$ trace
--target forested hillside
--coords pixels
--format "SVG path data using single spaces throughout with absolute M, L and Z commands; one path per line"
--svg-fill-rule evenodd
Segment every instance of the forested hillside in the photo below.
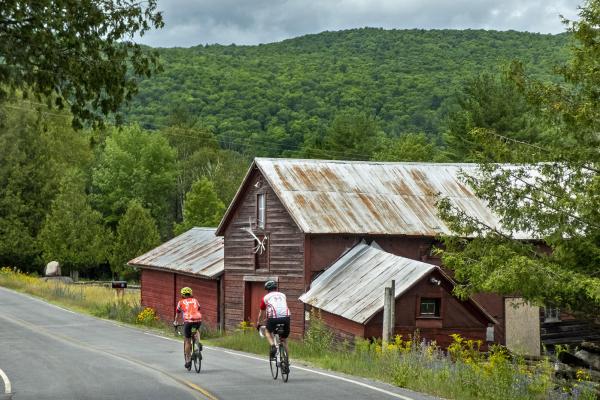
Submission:
M 497 74 L 503 66 L 514 59 L 522 60 L 530 74 L 550 80 L 553 66 L 566 60 L 567 35 L 547 35 L 510 31 L 505 32 L 476 30 L 389 30 L 367 28 L 309 35 L 272 44 L 253 46 L 217 45 L 188 48 L 159 49 L 165 72 L 141 82 L 140 93 L 125 112 L 127 121 L 136 121 L 146 128 L 159 129 L 172 123 L 169 119 L 174 112 L 190 114 L 218 137 L 222 147 L 253 155 L 283 155 L 306 156 L 306 149 L 319 142 L 339 114 L 359 112 L 375 119 L 379 129 L 389 137 L 396 137 L 405 133 L 425 133 L 428 137 L 438 139 L 444 128 L 445 116 L 456 107 L 456 94 L 462 91 L 467 81 L 483 72 Z
M 253 156 L 277 156 L 394 161 L 477 161 L 489 154 L 490 134 L 521 142 L 545 144 L 557 128 L 540 117 L 515 80 L 522 66 L 513 63 L 510 75 L 502 73 L 512 59 L 521 60 L 527 72 L 551 82 L 553 66 L 566 61 L 568 37 L 514 32 L 462 31 L 389 31 L 372 28 L 339 32 L 326 32 L 262 46 L 211 46 L 182 49 L 159 49 L 164 71 L 141 82 L 140 93 L 124 113 L 126 124 L 74 130 L 71 111 L 49 111 L 42 96 L 40 101 L 14 96 L 0 103 L 0 160 L 0 187 L 0 264 L 34 270 L 54 259 L 61 260 L 64 271 L 75 270 L 95 276 L 110 274 L 135 278 L 137 273 L 124 265 L 128 260 L 191 226 L 215 226 L 235 194 Z M 528 161 L 530 156 L 508 151 L 494 154 L 494 160 L 502 162 Z

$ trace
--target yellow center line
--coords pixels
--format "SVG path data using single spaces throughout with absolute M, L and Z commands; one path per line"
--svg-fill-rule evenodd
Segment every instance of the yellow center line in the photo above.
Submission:
M 69 345 L 77 347 L 97 353 L 107 355 L 160 373 L 177 382 L 183 384 L 189 388 L 194 390 L 195 392 L 190 392 L 198 399 L 219 400 L 216 396 L 212 394 L 207 390 L 187 380 L 178 377 L 163 370 L 139 360 L 105 350 L 100 350 L 95 348 L 88 344 L 74 338 L 55 333 L 51 333 L 45 329 L 39 326 L 11 316 L 10 318 L 0 315 L 0 319 L 15 323 L 15 324 L 53 339 L 59 340 Z M 204 397 L 199 397 L 196 392 L 202 394 Z

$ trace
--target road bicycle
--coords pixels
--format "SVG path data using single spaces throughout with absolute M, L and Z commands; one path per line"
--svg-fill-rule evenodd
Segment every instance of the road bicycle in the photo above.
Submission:
M 192 346 L 191 353 L 191 360 L 195 370 L 199 374 L 201 369 L 202 355 L 202 345 L 198 338 L 198 328 L 192 326 L 191 331 L 192 335 L 191 342 Z M 182 324 L 174 325 L 176 333 L 181 336 L 182 332 L 180 328 L 184 326 Z M 192 365 L 191 366 L 186 368 L 190 372 Z M 187 362 L 185 359 L 185 353 L 184 356 L 184 360 Z
M 269 356 L 270 367 L 272 376 L 275 381 L 278 377 L 279 371 L 281 371 L 281 377 L 284 382 L 288 382 L 290 368 L 289 365 L 289 360 L 288 353 L 285 346 L 283 344 L 280 339 L 280 335 L 284 330 L 284 324 L 276 324 L 272 333 L 274 342 L 276 349 L 276 353 L 274 357 Z

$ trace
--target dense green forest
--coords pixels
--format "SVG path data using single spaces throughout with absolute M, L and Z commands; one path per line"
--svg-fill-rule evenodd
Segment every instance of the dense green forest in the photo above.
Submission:
M 567 35 L 545 35 L 514 31 L 456 30 L 389 30 L 366 28 L 309 35 L 275 43 L 255 46 L 217 45 L 180 48 L 159 49 L 164 71 L 149 79 L 140 81 L 140 92 L 125 113 L 128 121 L 134 121 L 149 129 L 158 129 L 170 124 L 170 115 L 176 111 L 193 115 L 201 125 L 216 135 L 222 147 L 251 155 L 270 156 L 316 156 L 310 149 L 320 147 L 333 121 L 339 116 L 359 112 L 375 120 L 379 129 L 387 136 L 393 138 L 408 133 L 422 133 L 440 144 L 447 116 L 457 108 L 457 97 L 468 80 L 482 73 L 497 74 L 513 59 L 521 60 L 531 75 L 550 80 L 554 66 L 566 60 Z M 370 158 L 368 154 L 344 154 L 340 157 L 333 152 L 316 155 L 337 158 Z
M 566 60 L 567 36 L 510 32 L 359 29 L 339 32 L 327 32 L 260 46 L 202 46 L 186 49 L 158 49 L 164 71 L 140 82 L 139 94 L 124 111 L 125 123 L 74 129 L 72 112 L 48 109 L 43 99 L 16 95 L 0 103 L 0 233 L 0 264 L 38 271 L 51 259 L 60 260 L 65 271 L 76 270 L 92 276 L 112 274 L 135 279 L 136 272 L 125 266 L 126 261 L 192 226 L 215 226 L 235 193 L 253 156 L 278 156 L 395 161 L 477 161 L 486 148 L 486 137 L 472 134 L 482 127 L 514 139 L 543 143 L 548 130 L 509 75 L 520 69 L 551 83 L 553 66 Z M 521 161 L 509 153 L 497 161 Z M 522 60 L 522 64 L 509 63 L 514 59 Z

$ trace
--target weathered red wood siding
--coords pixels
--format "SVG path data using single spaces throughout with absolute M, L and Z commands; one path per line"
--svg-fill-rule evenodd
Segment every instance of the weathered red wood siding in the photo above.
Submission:
M 268 183 L 256 168 L 251 174 L 245 186 L 241 188 L 241 196 L 232 217 L 227 223 L 224 234 L 225 246 L 225 276 L 224 280 L 225 302 L 225 329 L 233 329 L 246 317 L 245 294 L 248 281 L 266 281 L 270 276 L 278 280 L 280 290 L 287 295 L 291 315 L 291 333 L 297 337 L 304 332 L 304 305 L 297 299 L 304 291 L 304 235 L 299 229 Z M 241 228 L 248 228 L 249 220 L 254 223 L 254 233 L 267 235 L 268 268 L 255 269 L 254 239 Z M 266 218 L 264 231 L 256 227 L 256 218 L 257 196 L 260 192 L 266 194 Z M 260 179 L 260 184 L 256 184 Z
M 159 317 L 166 321 L 172 320 L 174 313 L 176 303 L 175 291 L 175 274 L 170 272 L 165 272 L 147 269 L 142 269 L 141 276 L 141 302 L 144 307 L 150 307 L 154 309 Z
M 306 252 L 309 256 L 306 278 L 307 286 L 313 280 L 316 275 L 332 264 L 347 250 L 364 239 L 369 242 L 374 241 L 384 250 L 396 255 L 436 265 L 441 265 L 441 259 L 431 254 L 432 246 L 437 243 L 434 238 L 426 237 L 386 236 L 368 235 L 310 235 L 308 241 L 310 245 Z M 495 327 L 495 342 L 505 344 L 504 303 L 503 297 L 495 294 L 475 295 L 474 299 L 492 316 L 499 322 Z M 371 329 L 366 336 L 381 336 L 381 329 L 375 330 Z M 446 331 L 439 334 L 445 335 Z M 485 339 L 485 330 L 483 338 Z
M 176 299 L 179 300 L 180 296 L 179 294 L 181 289 L 186 286 L 192 288 L 194 297 L 199 301 L 203 318 L 203 323 L 208 325 L 209 328 L 214 329 L 218 328 L 218 281 L 199 278 L 177 274 L 175 284 L 176 288 L 175 293 Z
M 355 338 L 357 337 L 361 338 L 365 336 L 365 326 L 363 325 L 339 316 L 320 310 L 319 314 L 322 320 L 335 334 L 335 339 L 341 342 L 346 341 L 353 343 Z
M 395 310 L 396 316 L 395 320 L 394 333 L 407 337 L 414 334 L 415 328 L 419 330 L 420 337 L 429 340 L 435 340 L 441 347 L 447 347 L 452 341 L 450 334 L 457 333 L 466 338 L 485 341 L 487 322 L 484 317 L 469 304 L 458 300 L 451 293 L 451 287 L 443 282 L 440 286 L 432 285 L 429 281 L 429 277 L 426 277 L 396 300 Z M 420 299 L 421 297 L 441 298 L 441 314 L 439 318 L 418 318 Z M 365 331 L 367 337 L 381 337 L 382 331 L 383 313 L 379 312 L 367 323 Z M 434 272 L 431 276 L 442 279 L 440 275 Z
M 212 328 L 218 328 L 218 280 L 210 280 L 184 275 L 148 269 L 144 268 L 141 274 L 141 302 L 143 306 L 155 309 L 158 316 L 165 321 L 172 321 L 173 319 L 176 304 L 180 297 L 180 288 L 187 286 L 192 288 L 195 297 L 199 300 L 204 321 Z
M 310 251 L 310 256 L 309 267 L 310 273 L 309 283 L 313 276 L 331 265 L 347 250 L 364 239 L 368 242 L 375 241 L 383 250 L 396 255 L 437 265 L 441 264 L 439 258 L 430 256 L 431 248 L 435 242 L 434 238 L 424 237 L 388 236 L 366 235 L 347 235 L 343 234 L 337 235 L 328 234 L 326 235 L 309 235 Z
M 471 297 L 476 301 L 498 322 L 494 327 L 494 339 L 496 343 L 506 344 L 505 323 L 505 311 L 504 298 L 500 295 L 489 293 L 483 293 L 475 295 Z

